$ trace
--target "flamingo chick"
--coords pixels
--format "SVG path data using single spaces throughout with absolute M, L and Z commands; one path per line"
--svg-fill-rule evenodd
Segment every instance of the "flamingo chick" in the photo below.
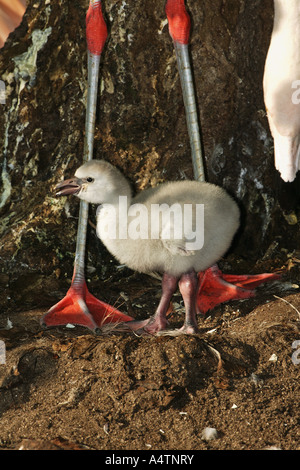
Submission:
M 58 196 L 74 194 L 81 199 L 94 204 L 99 204 L 97 211 L 97 234 L 107 248 L 118 261 L 132 269 L 142 273 L 158 272 L 162 274 L 162 296 L 154 316 L 141 322 L 128 322 L 139 326 L 149 333 L 154 334 L 166 328 L 167 324 L 166 314 L 172 297 L 178 285 L 184 301 L 186 313 L 184 324 L 180 331 L 189 334 L 198 333 L 196 316 L 197 310 L 198 272 L 203 271 L 213 265 L 226 253 L 239 226 L 239 209 L 233 199 L 220 187 L 204 182 L 188 181 L 169 182 L 143 191 L 132 199 L 130 186 L 125 177 L 114 167 L 106 161 L 92 160 L 81 166 L 76 172 L 75 177 L 57 184 Z

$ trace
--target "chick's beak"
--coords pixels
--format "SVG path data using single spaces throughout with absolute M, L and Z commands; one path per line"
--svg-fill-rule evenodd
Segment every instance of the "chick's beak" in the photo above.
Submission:
M 83 183 L 81 179 L 74 177 L 75 178 L 68 179 L 61 182 L 56 185 L 56 196 L 62 196 L 72 194 L 78 194 L 80 191 L 82 187 L 82 183 Z

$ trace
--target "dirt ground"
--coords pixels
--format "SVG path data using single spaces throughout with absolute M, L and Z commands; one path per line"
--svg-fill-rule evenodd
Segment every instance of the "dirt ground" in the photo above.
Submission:
M 0 320 L 0 338 L 6 346 L 6 363 L 0 366 L 0 449 L 82 449 L 107 450 L 261 450 L 265 449 L 300 450 L 299 376 L 300 366 L 300 326 L 299 257 L 295 254 L 286 258 L 281 281 L 258 288 L 256 297 L 242 301 L 233 301 L 217 307 L 204 318 L 199 318 L 200 333 L 196 336 L 176 336 L 142 337 L 131 334 L 113 332 L 96 336 L 81 327 L 42 330 L 39 321 L 45 310 L 40 308 L 25 311 L 21 309 L 2 313 Z M 152 313 L 160 293 L 160 282 L 152 278 L 131 273 L 122 284 L 123 310 L 137 318 L 145 318 Z M 170 327 L 179 327 L 183 320 L 182 300 L 179 294 L 174 297 Z M 216 428 L 215 440 L 204 440 L 203 431 L 207 427 Z M 94 294 L 101 298 L 101 293 L 92 285 Z M 271 267 L 260 265 L 260 272 Z

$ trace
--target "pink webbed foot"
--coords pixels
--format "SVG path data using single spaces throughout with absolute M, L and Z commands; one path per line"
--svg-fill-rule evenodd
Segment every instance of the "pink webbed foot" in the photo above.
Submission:
M 280 275 L 273 273 L 266 273 L 255 275 L 237 275 L 223 274 L 219 268 L 215 265 L 205 271 L 198 273 L 198 277 L 199 283 L 197 299 L 197 308 L 198 312 L 203 314 L 220 304 L 232 300 L 239 300 L 254 297 L 255 295 L 254 289 L 261 284 L 266 282 L 280 279 Z
M 96 331 L 104 325 L 111 323 L 127 322 L 132 320 L 132 317 L 124 314 L 119 311 L 114 307 L 94 297 L 88 290 L 85 281 L 77 285 L 72 284 L 65 297 L 51 308 L 49 310 L 42 318 L 41 321 L 42 326 L 46 327 L 63 326 L 61 325 L 73 324 L 86 327 L 94 331 Z

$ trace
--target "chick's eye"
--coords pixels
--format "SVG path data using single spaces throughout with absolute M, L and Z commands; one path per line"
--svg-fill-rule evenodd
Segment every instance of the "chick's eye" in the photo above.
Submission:
M 95 180 L 91 177 L 87 177 L 86 181 L 90 183 L 94 181 Z

